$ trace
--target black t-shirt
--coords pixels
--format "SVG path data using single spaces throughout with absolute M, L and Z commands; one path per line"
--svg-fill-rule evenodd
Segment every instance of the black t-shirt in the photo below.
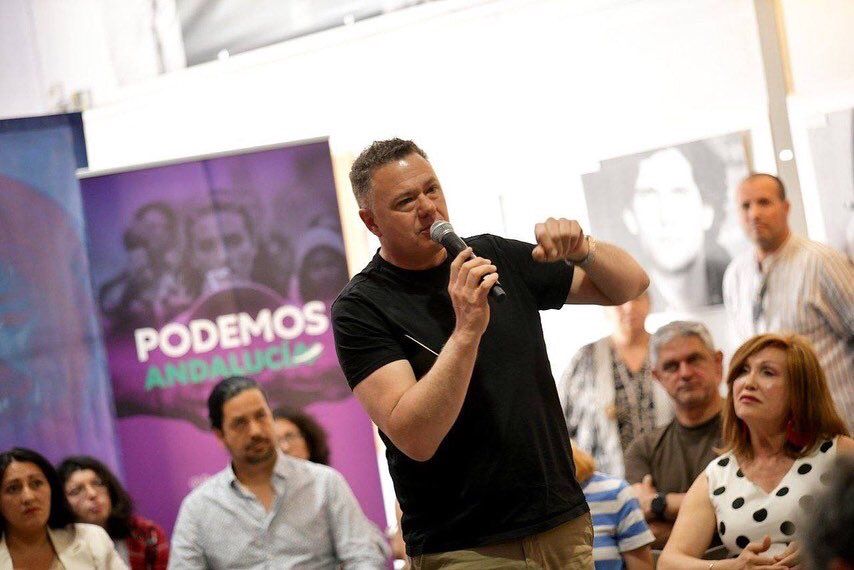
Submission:
M 481 340 L 468 392 L 457 420 L 431 459 L 422 463 L 408 458 L 381 432 L 395 490 L 403 512 L 402 525 L 408 553 L 412 556 L 481 546 L 543 532 L 589 511 L 574 473 L 567 431 L 547 355 L 538 310 L 562 307 L 568 294 L 573 269 L 563 263 L 537 263 L 531 258 L 532 245 L 483 234 L 466 240 L 479 255 L 495 263 L 508 298 L 501 304 L 491 303 L 490 323 Z M 451 259 L 429 270 L 411 271 L 392 266 L 377 254 L 364 270 L 352 279 L 332 306 L 332 317 L 338 356 L 351 388 L 385 364 L 404 359 L 410 363 L 417 379 L 429 371 L 455 325 L 454 313 L 447 289 Z

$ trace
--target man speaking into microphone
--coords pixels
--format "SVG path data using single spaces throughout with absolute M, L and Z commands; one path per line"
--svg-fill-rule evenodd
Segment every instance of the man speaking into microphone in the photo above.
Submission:
M 535 227 L 536 246 L 487 234 L 465 239 L 468 247 L 452 259 L 443 246 L 431 239 L 430 228 L 436 220 L 449 220 L 443 190 L 424 152 L 409 140 L 376 141 L 355 160 L 350 175 L 362 222 L 380 240 L 380 249 L 368 265 L 348 283 L 333 305 L 332 318 L 339 360 L 354 394 L 375 422 L 386 445 L 389 468 L 401 507 L 404 538 L 413 569 L 452 568 L 593 568 L 591 517 L 572 465 L 567 431 L 546 352 L 539 310 L 560 308 L 564 303 L 621 304 L 643 293 L 649 282 L 644 270 L 623 250 L 585 235 L 576 221 L 551 219 Z M 499 279 L 506 296 L 502 303 L 489 302 L 489 292 Z

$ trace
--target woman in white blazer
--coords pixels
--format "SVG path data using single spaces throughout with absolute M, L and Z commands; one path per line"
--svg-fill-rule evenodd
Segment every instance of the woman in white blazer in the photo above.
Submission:
M 73 516 L 67 503 L 58 474 L 51 464 L 42 455 L 27 449 L 15 448 L 0 455 L 0 570 L 19 568 L 38 570 L 127 570 L 126 566 L 114 549 L 112 541 L 103 529 L 94 525 L 73 523 Z

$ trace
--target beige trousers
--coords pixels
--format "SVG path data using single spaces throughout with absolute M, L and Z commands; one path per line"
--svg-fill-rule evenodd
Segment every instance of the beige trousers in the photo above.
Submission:
M 593 537 L 592 520 L 590 514 L 586 513 L 557 527 L 534 535 L 477 548 L 416 556 L 410 559 L 411 570 L 496 570 L 531 569 L 554 570 L 590 570 L 594 569 L 593 554 Z

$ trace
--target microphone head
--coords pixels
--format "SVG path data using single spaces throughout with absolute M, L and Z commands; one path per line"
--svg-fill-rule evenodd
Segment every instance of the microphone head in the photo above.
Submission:
M 440 219 L 436 219 L 430 227 L 430 236 L 433 241 L 442 244 L 442 240 L 444 236 L 454 233 L 454 230 L 450 222 Z

